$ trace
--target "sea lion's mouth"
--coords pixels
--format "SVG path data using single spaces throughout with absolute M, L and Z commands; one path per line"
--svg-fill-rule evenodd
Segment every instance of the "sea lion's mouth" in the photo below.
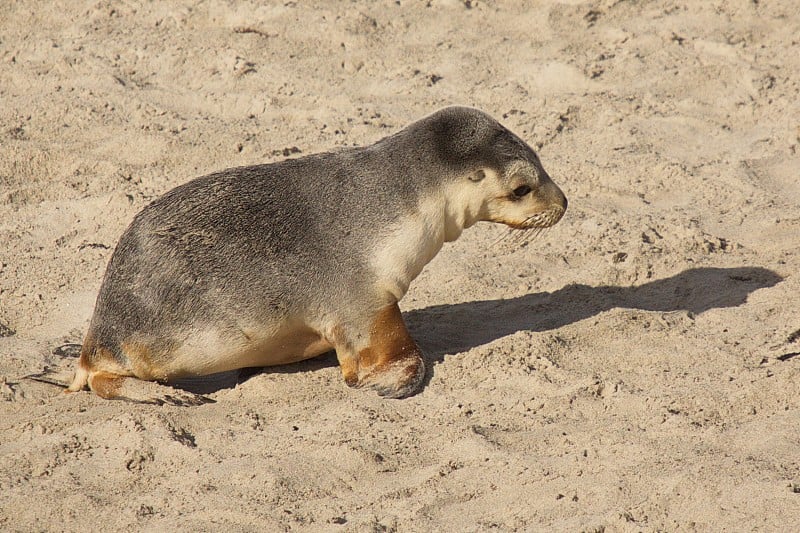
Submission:
M 562 207 L 552 207 L 546 210 L 538 212 L 530 216 L 521 222 L 505 222 L 505 224 L 512 228 L 521 230 L 538 229 L 548 228 L 556 224 L 562 217 L 565 211 Z
M 493 244 L 497 244 L 501 242 L 510 242 L 517 246 L 526 246 L 530 241 L 538 236 L 543 230 L 556 224 L 563 216 L 565 209 L 559 206 L 555 206 L 548 209 L 536 213 L 528 217 L 521 222 L 512 222 L 505 220 L 497 220 L 510 228 L 508 232 L 503 236 L 496 240 Z

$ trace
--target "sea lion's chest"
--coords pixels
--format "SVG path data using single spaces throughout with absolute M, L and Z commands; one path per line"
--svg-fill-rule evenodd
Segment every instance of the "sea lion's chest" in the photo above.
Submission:
M 372 268 L 376 276 L 379 291 L 389 292 L 397 302 L 405 295 L 411 282 L 418 276 L 426 264 L 431 261 L 440 250 L 445 240 L 445 211 L 441 203 L 434 198 L 420 203 L 417 210 L 400 216 L 386 231 L 382 233 L 370 255 Z

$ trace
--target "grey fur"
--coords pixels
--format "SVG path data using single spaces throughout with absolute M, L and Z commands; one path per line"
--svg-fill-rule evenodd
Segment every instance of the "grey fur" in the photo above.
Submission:
M 470 108 L 445 108 L 370 146 L 340 150 L 277 163 L 230 169 L 198 178 L 169 191 L 139 213 L 121 237 L 106 272 L 90 328 L 97 345 L 107 348 L 122 366 L 131 367 L 120 345 L 131 338 L 145 338 L 156 355 L 168 353 L 184 341 L 175 333 L 208 323 L 232 336 L 243 335 L 241 323 L 275 323 L 293 316 L 333 312 L 345 302 L 371 301 L 367 292 L 375 279 L 366 254 L 401 217 L 414 209 L 422 196 L 478 167 L 494 168 L 500 174 L 510 161 L 525 160 L 535 167 L 541 179 L 550 182 L 535 153 L 525 143 L 486 114 Z

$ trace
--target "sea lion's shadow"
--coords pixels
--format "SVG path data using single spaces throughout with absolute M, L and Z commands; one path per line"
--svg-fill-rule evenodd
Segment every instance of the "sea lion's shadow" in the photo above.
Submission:
M 695 314 L 716 308 L 736 307 L 745 303 L 750 293 L 762 288 L 771 287 L 782 281 L 782 277 L 773 271 L 758 267 L 719 268 L 706 267 L 686 270 L 674 276 L 630 287 L 571 284 L 551 293 L 534 293 L 508 299 L 466 302 L 458 304 L 434 306 L 406 313 L 405 318 L 412 336 L 416 339 L 429 362 L 439 362 L 447 355 L 468 350 L 522 330 L 542 332 L 556 329 L 591 317 L 614 308 L 624 308 L 660 312 L 686 311 Z
M 432 375 L 432 367 L 447 355 L 465 351 L 522 330 L 538 332 L 548 331 L 586 319 L 613 308 L 624 308 L 663 312 L 684 311 L 696 314 L 715 308 L 734 307 L 744 304 L 749 294 L 759 289 L 773 286 L 782 281 L 782 277 L 773 271 L 758 267 L 714 268 L 705 267 L 686 270 L 674 276 L 631 287 L 607 286 L 594 287 L 580 284 L 571 284 L 551 293 L 534 293 L 514 298 L 478 301 L 432 306 L 403 313 L 411 334 L 424 353 L 427 368 L 426 385 Z M 180 384 L 182 388 L 205 393 L 233 386 L 262 371 L 288 373 L 314 371 L 338 364 L 332 352 L 317 358 L 293 364 L 263 369 L 244 369 L 208 389 Z

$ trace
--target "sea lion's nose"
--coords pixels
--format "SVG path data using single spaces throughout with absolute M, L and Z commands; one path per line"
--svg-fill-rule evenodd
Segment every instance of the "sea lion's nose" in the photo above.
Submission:
M 544 168 L 543 169 L 540 164 L 538 167 L 539 178 L 541 186 L 540 198 L 548 203 L 552 209 L 561 209 L 562 213 L 566 211 L 568 204 L 568 200 L 562 191 L 551 178 Z
M 562 191 L 552 180 L 548 180 L 545 192 L 548 203 L 555 208 L 560 208 L 562 212 L 566 211 L 568 204 L 568 200 Z

